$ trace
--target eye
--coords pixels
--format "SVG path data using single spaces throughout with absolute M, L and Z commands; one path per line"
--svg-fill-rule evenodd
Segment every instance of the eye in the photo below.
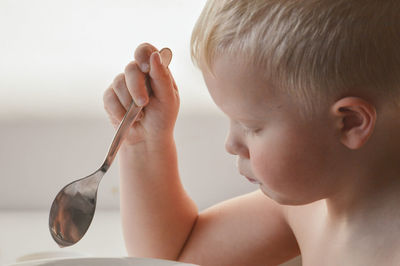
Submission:
M 255 127 L 243 126 L 244 132 L 247 134 L 251 135 L 255 135 L 261 132 L 262 128 L 258 127 Z

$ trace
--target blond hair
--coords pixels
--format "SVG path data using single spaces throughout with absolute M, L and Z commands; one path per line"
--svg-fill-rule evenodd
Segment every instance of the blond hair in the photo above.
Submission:
M 282 89 L 303 103 L 306 111 L 312 111 L 314 107 L 324 102 L 327 96 L 351 94 L 354 89 L 372 92 L 376 95 L 386 96 L 391 99 L 398 95 L 400 80 L 400 1 L 396 0 L 208 0 L 194 28 L 191 43 L 192 60 L 203 70 L 211 71 L 215 59 L 222 55 L 241 56 L 249 66 L 265 69 L 265 76 L 274 88 Z

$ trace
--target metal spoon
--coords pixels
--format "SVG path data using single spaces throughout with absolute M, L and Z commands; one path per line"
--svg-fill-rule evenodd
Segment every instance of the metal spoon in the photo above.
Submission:
M 58 193 L 53 202 L 50 210 L 49 219 L 49 227 L 51 235 L 60 247 L 66 247 L 77 243 L 84 235 L 88 229 L 92 221 L 95 212 L 98 188 L 100 181 L 111 165 L 121 144 L 125 138 L 130 127 L 137 119 L 143 107 L 138 107 L 133 101 L 121 122 L 107 154 L 106 159 L 99 169 L 90 175 L 81 179 L 74 181 L 66 186 Z M 160 51 L 163 65 L 167 67 L 172 59 L 172 53 L 170 49 L 165 48 Z M 152 93 L 148 75 L 146 85 L 149 95 Z

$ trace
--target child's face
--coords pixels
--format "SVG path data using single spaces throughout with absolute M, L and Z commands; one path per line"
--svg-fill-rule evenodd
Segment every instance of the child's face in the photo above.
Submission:
M 301 118 L 295 103 L 281 92 L 275 93 L 270 89 L 259 71 L 254 71 L 241 65 L 241 60 L 237 58 L 220 57 L 213 65 L 214 76 L 207 72 L 203 73 L 206 84 L 213 99 L 218 106 L 230 119 L 230 128 L 228 137 L 226 141 L 226 148 L 229 153 L 237 155 L 239 172 L 250 180 L 260 184 L 261 191 L 281 204 L 305 204 L 325 197 L 331 192 L 335 185 L 334 175 L 338 173 L 333 158 L 338 144 L 332 130 L 332 120 L 329 119 L 328 108 L 309 120 Z

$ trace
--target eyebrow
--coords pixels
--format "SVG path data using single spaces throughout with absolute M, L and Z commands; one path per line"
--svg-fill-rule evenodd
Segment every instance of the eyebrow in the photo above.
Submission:
M 237 117 L 231 118 L 228 116 L 229 119 L 232 120 L 237 123 L 251 126 L 252 125 L 258 125 L 266 123 L 266 119 L 250 119 L 241 117 Z
M 257 115 L 257 113 L 250 113 L 252 114 L 245 116 L 241 116 L 244 114 L 238 114 L 240 115 L 235 118 L 242 121 L 251 122 L 262 122 L 266 120 L 272 113 L 274 111 L 277 109 L 281 108 L 281 106 L 277 107 L 269 105 L 268 106 L 264 108 L 262 112 L 260 110 Z
M 273 104 L 269 103 L 265 105 L 264 104 L 263 112 L 259 111 L 258 114 L 254 113 L 252 113 L 252 115 L 243 116 L 244 113 L 247 113 L 245 112 L 237 112 L 237 107 L 236 110 L 236 114 L 232 112 L 232 116 L 228 115 L 228 110 L 225 110 L 220 107 L 219 107 L 222 112 L 230 119 L 237 120 L 237 121 L 256 122 L 262 122 L 266 120 L 266 118 L 270 116 L 273 112 L 282 108 L 283 104 L 281 103 L 277 104 Z

